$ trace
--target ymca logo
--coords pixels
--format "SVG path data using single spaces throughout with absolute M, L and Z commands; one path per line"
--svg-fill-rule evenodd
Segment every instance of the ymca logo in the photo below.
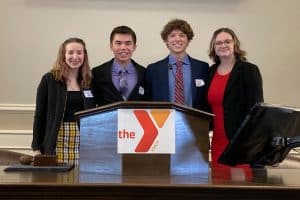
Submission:
M 118 153 L 175 153 L 175 139 L 174 110 L 170 109 L 137 109 L 139 110 L 131 109 L 118 109 Z
M 155 126 L 153 122 L 148 113 L 144 110 L 135 110 L 133 111 L 140 124 L 144 130 L 144 133 L 142 137 L 135 150 L 135 152 L 147 152 L 150 148 L 158 134 L 158 130 Z M 170 111 L 168 110 L 151 110 L 150 113 L 159 128 L 162 128 L 163 125 L 170 113 Z

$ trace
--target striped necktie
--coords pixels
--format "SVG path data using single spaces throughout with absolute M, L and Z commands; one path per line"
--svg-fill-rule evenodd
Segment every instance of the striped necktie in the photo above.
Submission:
M 124 100 L 128 99 L 127 98 L 127 95 L 126 95 L 128 87 L 128 84 L 126 74 L 126 70 L 120 70 L 119 75 L 120 73 L 119 86 L 119 90 Z
M 182 61 L 177 61 L 176 64 L 176 72 L 175 89 L 175 103 L 179 104 L 184 105 L 184 92 L 183 75 L 183 71 L 182 69 L 183 65 Z

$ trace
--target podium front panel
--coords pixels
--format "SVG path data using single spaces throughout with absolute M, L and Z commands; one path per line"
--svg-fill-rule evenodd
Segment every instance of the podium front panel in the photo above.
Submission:
M 80 171 L 85 172 L 94 172 L 102 174 L 122 175 L 122 155 L 117 153 L 117 111 L 107 112 L 93 115 L 85 117 L 80 120 L 80 158 L 79 163 Z
M 208 172 L 208 168 L 209 140 L 208 133 L 209 125 L 207 121 L 201 120 L 195 116 L 184 113 L 177 111 L 175 117 L 176 141 L 176 153 L 171 155 L 171 174 L 178 175 L 204 175 Z
M 84 116 L 80 118 L 80 157 L 79 168 L 80 172 L 84 172 L 85 176 L 88 174 L 99 174 L 116 175 L 116 182 L 120 181 L 120 177 L 126 175 L 139 175 L 160 176 L 173 175 L 171 176 L 192 175 L 202 176 L 208 178 L 208 144 L 209 146 L 208 131 L 209 121 L 179 110 L 175 110 L 175 154 L 117 154 L 118 126 L 118 110 L 102 112 Z M 80 177 L 82 182 L 86 177 Z

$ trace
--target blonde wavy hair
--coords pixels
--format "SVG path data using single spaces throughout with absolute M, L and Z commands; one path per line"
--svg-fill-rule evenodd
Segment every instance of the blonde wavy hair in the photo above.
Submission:
M 77 80 L 81 88 L 87 88 L 91 85 L 92 75 L 91 70 L 89 65 L 88 56 L 85 43 L 82 39 L 73 37 L 75 38 L 70 38 L 66 40 L 61 44 L 59 49 L 57 58 L 55 62 L 51 71 L 57 81 L 61 81 L 65 83 L 68 80 L 68 76 L 69 68 L 65 60 L 66 49 L 66 45 L 70 43 L 78 43 L 82 45 L 84 49 L 84 61 L 82 65 L 79 69 L 78 79 Z

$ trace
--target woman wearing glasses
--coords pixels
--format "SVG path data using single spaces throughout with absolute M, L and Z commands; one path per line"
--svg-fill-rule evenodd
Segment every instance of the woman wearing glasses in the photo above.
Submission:
M 207 99 L 211 111 L 215 116 L 213 123 L 213 135 L 211 148 L 212 162 L 212 167 L 215 168 L 221 167 L 227 169 L 224 165 L 218 163 L 218 159 L 233 136 L 241 124 L 246 115 L 255 104 L 263 101 L 263 97 L 262 78 L 259 70 L 257 66 L 246 61 L 246 52 L 240 49 L 240 42 L 233 30 L 226 28 L 220 28 L 214 32 L 213 36 L 210 43 L 209 56 L 215 63 L 210 68 L 210 73 L 208 83 L 208 92 Z M 245 166 L 238 166 L 243 168 Z

